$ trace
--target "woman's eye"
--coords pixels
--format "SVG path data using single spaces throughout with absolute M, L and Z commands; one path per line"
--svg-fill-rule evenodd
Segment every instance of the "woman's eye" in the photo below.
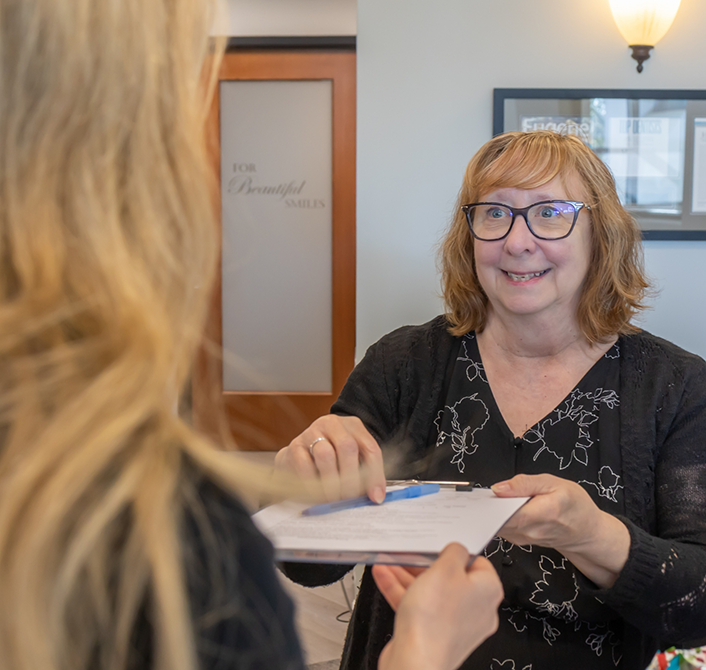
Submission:
M 543 206 L 539 212 L 539 216 L 546 219 L 555 217 L 559 215 L 559 212 L 555 208 L 548 206 Z
M 489 218 L 495 219 L 499 219 L 504 217 L 508 215 L 507 214 L 503 209 L 497 208 L 493 208 L 488 211 L 488 214 Z

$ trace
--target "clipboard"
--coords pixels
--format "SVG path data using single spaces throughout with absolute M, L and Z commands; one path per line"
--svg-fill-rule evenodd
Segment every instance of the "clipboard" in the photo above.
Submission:
M 320 563 L 367 564 L 382 563 L 426 567 L 433 562 L 444 547 L 451 542 L 461 543 L 473 557 L 480 554 L 504 524 L 530 498 L 499 498 L 489 489 L 475 488 L 470 491 L 442 490 L 432 495 L 373 506 L 358 507 L 320 516 L 301 516 L 307 504 L 288 501 L 267 507 L 253 516 L 254 522 L 274 544 L 276 560 Z

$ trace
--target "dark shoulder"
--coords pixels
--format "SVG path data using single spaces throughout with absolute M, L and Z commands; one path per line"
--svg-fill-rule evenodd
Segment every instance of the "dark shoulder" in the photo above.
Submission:
M 673 374 L 681 377 L 685 375 L 690 376 L 694 375 L 701 376 L 706 374 L 706 361 L 699 356 L 682 348 L 667 340 L 652 334 L 647 331 L 642 330 L 634 334 L 624 335 L 620 337 L 621 351 L 621 356 L 628 365 L 639 375 L 656 375 Z
M 407 325 L 396 329 L 387 334 L 374 344 L 371 348 L 383 349 L 387 355 L 397 355 L 404 357 L 413 352 L 421 353 L 426 351 L 435 353 L 442 349 L 450 348 L 459 339 L 448 332 L 450 325 L 445 315 L 440 315 L 425 323 L 418 325 Z
M 645 331 L 621 337 L 621 377 L 622 399 L 620 403 L 624 405 L 626 420 L 642 421 L 641 417 L 653 416 L 658 438 L 665 436 L 678 416 L 687 416 L 693 412 L 700 414 L 706 409 L 706 362 L 699 356 L 687 351 L 673 343 Z
M 189 595 L 193 619 L 197 624 L 197 645 L 202 668 L 270 668 L 279 670 L 303 668 L 301 653 L 294 627 L 294 609 L 290 598 L 283 590 L 274 568 L 274 552 L 271 544 L 256 528 L 247 510 L 235 496 L 208 480 L 195 478 L 187 486 L 182 542 Z

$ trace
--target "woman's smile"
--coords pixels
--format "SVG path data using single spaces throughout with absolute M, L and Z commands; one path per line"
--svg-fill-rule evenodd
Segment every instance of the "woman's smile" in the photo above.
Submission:
M 523 283 L 529 282 L 530 280 L 539 278 L 547 274 L 551 270 L 549 269 L 533 272 L 512 272 L 508 270 L 500 270 L 505 274 L 514 282 Z

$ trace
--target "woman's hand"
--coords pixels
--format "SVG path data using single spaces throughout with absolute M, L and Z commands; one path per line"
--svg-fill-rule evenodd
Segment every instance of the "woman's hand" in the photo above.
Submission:
M 354 497 L 365 491 L 374 502 L 382 502 L 385 497 L 386 483 L 381 448 L 358 418 L 327 415 L 316 420 L 287 446 L 279 451 L 275 459 L 275 468 L 292 470 L 304 478 L 320 477 L 326 497 L 330 500 Z
M 531 500 L 513 515 L 498 534 L 514 544 L 523 545 L 533 544 L 558 550 L 572 562 L 579 570 L 596 584 L 604 588 L 612 586 L 626 562 L 630 546 L 630 537 L 627 528 L 620 520 L 598 508 L 587 493 L 579 484 L 551 475 L 526 475 L 522 474 L 491 486 L 498 497 L 512 497 L 531 496 Z
M 449 544 L 432 566 L 424 571 L 406 569 L 402 567 L 377 565 L 373 567 L 373 576 L 381 592 L 396 612 L 393 637 L 384 648 L 379 660 L 378 670 L 455 670 L 477 646 L 497 630 L 498 620 L 497 609 L 503 597 L 502 585 L 490 562 L 479 556 L 468 569 L 469 553 L 460 544 Z

